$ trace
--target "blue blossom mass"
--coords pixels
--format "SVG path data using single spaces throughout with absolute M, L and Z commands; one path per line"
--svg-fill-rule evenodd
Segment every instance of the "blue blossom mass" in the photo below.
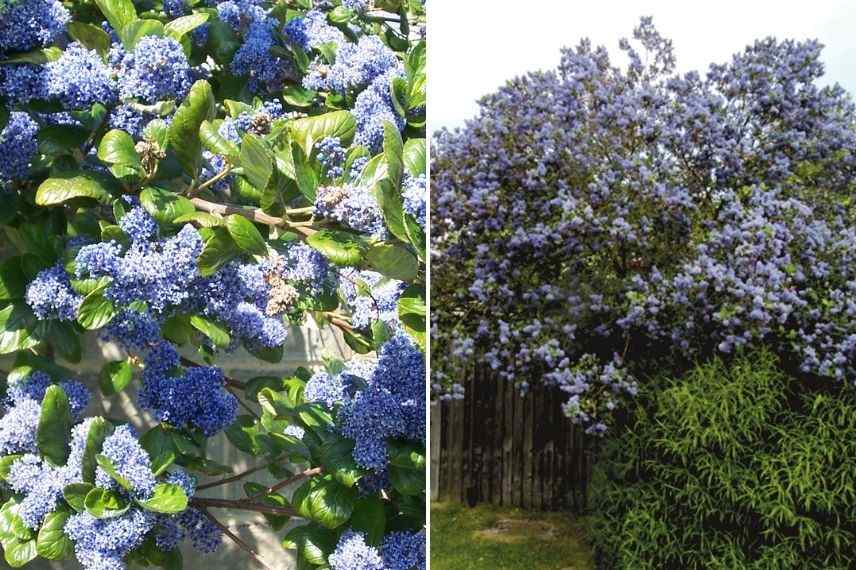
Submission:
M 122 99 L 136 99 L 144 103 L 152 104 L 162 100 L 181 100 L 188 92 L 195 78 L 194 73 L 181 46 L 175 39 L 155 36 L 145 36 L 137 43 L 132 52 L 127 52 L 115 45 L 109 58 L 114 61 L 119 83 L 119 94 Z
M 559 68 L 518 78 L 482 100 L 480 116 L 461 130 L 437 134 L 432 171 L 432 235 L 436 248 L 437 299 L 455 295 L 454 305 L 475 308 L 463 320 L 441 307 L 432 316 L 437 350 L 454 356 L 434 371 L 435 383 L 451 387 L 460 364 L 477 358 L 525 391 L 527 378 L 556 386 L 568 395 L 566 412 L 593 433 L 604 433 L 621 404 L 634 396 L 638 382 L 652 374 L 653 354 L 685 363 L 762 344 L 775 348 L 804 378 L 856 382 L 853 258 L 856 253 L 856 228 L 846 206 L 856 166 L 853 100 L 838 86 L 823 86 L 820 44 L 768 38 L 754 43 L 725 63 L 711 66 L 706 73 L 676 73 L 672 46 L 646 17 L 621 47 L 631 62 L 625 70 L 612 64 L 608 52 L 585 41 L 563 52 Z

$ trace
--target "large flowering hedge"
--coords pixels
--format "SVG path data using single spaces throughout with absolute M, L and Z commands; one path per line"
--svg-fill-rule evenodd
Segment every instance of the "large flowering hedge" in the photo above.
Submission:
M 122 569 L 129 563 L 180 568 L 179 543 L 186 538 L 203 553 L 215 550 L 225 534 L 254 558 L 257 554 L 217 520 L 218 508 L 263 512 L 276 533 L 291 516 L 307 519 L 284 536 L 283 547 L 297 550 L 299 568 L 424 569 L 425 339 L 424 261 L 425 239 L 425 50 L 423 2 L 411 0 L 262 1 L 144 0 L 0 0 L 0 215 L 7 254 L 0 267 L 0 354 L 13 355 L 0 408 L 0 477 L 3 481 L 0 538 L 7 564 L 17 568 L 40 556 L 53 561 L 75 558 L 86 569 Z M 290 327 L 310 319 L 338 329 L 357 356 L 347 362 L 329 361 L 323 371 L 300 370 L 244 382 L 228 377 L 213 363 L 240 348 L 269 363 L 280 360 Z M 161 422 L 145 432 L 85 412 L 91 396 L 69 367 L 83 358 L 81 338 L 89 330 L 121 346 L 128 358 L 106 364 L 101 375 L 101 397 L 109 397 L 139 381 L 138 404 Z M 260 467 L 238 474 L 206 457 L 206 439 L 224 431 L 232 445 L 257 458 Z M 237 481 L 244 483 L 247 499 L 205 499 L 204 489 Z M 264 468 L 281 481 L 269 488 L 251 481 Z
M 613 66 L 605 49 L 584 43 L 564 51 L 559 69 L 520 77 L 481 101 L 481 114 L 458 131 L 439 133 L 432 158 L 433 281 L 432 345 L 437 353 L 455 355 L 432 366 L 437 391 L 449 395 L 461 366 L 479 358 L 524 389 L 532 379 L 558 386 L 568 394 L 566 412 L 593 433 L 604 433 L 624 400 L 634 397 L 640 384 L 665 371 L 678 375 L 697 360 L 736 353 L 747 345 L 763 344 L 781 356 L 787 370 L 814 385 L 856 381 L 856 115 L 851 97 L 839 86 L 822 86 L 821 46 L 816 42 L 760 40 L 725 64 L 711 66 L 706 75 L 675 73 L 672 47 L 645 18 L 635 32 L 636 43 L 621 42 L 629 65 Z

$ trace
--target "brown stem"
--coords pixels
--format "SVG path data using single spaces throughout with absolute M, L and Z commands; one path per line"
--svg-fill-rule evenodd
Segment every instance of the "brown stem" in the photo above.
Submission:
M 197 487 L 197 490 L 202 490 L 219 486 L 243 479 L 243 478 L 283 461 L 285 459 L 280 459 L 268 462 L 263 464 L 246 470 L 235 475 L 201 485 Z
M 201 509 L 208 519 L 233 541 L 243 550 L 248 553 L 257 564 L 263 568 L 270 570 L 270 566 L 266 565 L 255 550 L 209 512 L 205 509 Z
M 240 405 L 250 414 L 258 421 L 261 417 L 243 400 L 239 394 L 235 393 L 234 389 L 228 385 L 224 389 L 234 396 Z
M 209 508 L 216 508 L 242 510 L 282 516 L 296 516 L 297 514 L 295 510 L 291 508 L 256 503 L 249 499 L 234 499 L 236 500 L 194 497 L 190 501 L 191 506 L 202 509 Z
M 271 226 L 280 227 L 284 227 L 295 231 L 305 238 L 317 232 L 317 230 L 298 224 L 293 224 L 282 218 L 268 215 L 260 209 L 227 204 L 221 204 L 198 198 L 191 198 L 191 201 L 197 209 L 222 216 L 231 214 L 235 214 L 243 216 L 252 221 Z
M 246 388 L 246 383 L 236 379 L 228 377 L 224 375 L 224 378 L 226 385 L 235 388 L 242 390 Z M 181 355 L 180 360 L 181 364 L 188 367 L 199 367 L 203 365 L 201 365 Z
M 250 500 L 255 500 L 261 497 L 275 493 L 293 483 L 313 476 L 322 473 L 323 469 L 320 467 L 315 467 L 303 471 L 272 486 L 260 493 L 250 496 Z
M 211 178 L 204 182 L 194 189 L 187 193 L 190 195 L 196 194 L 213 185 L 224 178 L 229 175 L 232 169 L 231 166 L 227 166 L 226 168 Z

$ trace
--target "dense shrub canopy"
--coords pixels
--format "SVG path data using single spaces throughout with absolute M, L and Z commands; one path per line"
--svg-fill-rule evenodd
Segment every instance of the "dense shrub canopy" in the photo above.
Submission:
M 283 547 L 296 550 L 299 568 L 403 570 L 425 567 L 424 501 L 425 477 L 425 73 L 424 8 L 421 0 L 364 0 L 273 2 L 258 0 L 0 0 L 0 211 L 5 259 L 0 265 L 0 354 L 12 356 L 0 405 L 0 539 L 7 564 L 18 568 L 36 558 L 75 559 L 87 570 L 120 570 L 130 563 L 174 569 L 182 566 L 179 545 L 185 538 L 204 554 L 218 548 L 224 530 L 211 509 L 234 508 L 264 513 L 275 533 L 293 516 L 306 520 L 283 536 Z M 320 371 L 299 370 L 242 381 L 227 377 L 218 365 L 239 348 L 266 362 L 279 362 L 292 327 L 310 320 L 335 329 L 358 355 L 346 362 L 330 358 Z M 85 417 L 90 395 L 70 368 L 84 357 L 81 339 L 89 330 L 120 347 L 124 359 L 106 364 L 101 375 L 101 396 L 109 398 L 139 380 L 137 404 L 160 423 L 142 434 L 116 420 Z M 209 459 L 206 439 L 221 433 L 240 451 L 257 458 L 260 468 L 238 473 Z M 204 489 L 240 480 L 247 498 L 221 501 L 204 497 Z M 263 467 L 280 482 L 269 488 L 250 481 Z
M 803 390 L 799 381 L 782 374 L 778 360 L 766 351 L 739 356 L 729 365 L 715 359 L 690 371 L 685 377 L 666 380 L 659 394 L 644 393 L 654 401 L 648 412 L 639 408 L 625 436 L 606 445 L 591 487 L 594 512 L 590 536 L 605 567 L 633 569 L 846 569 L 856 564 L 852 546 L 856 540 L 856 473 L 853 469 L 856 429 L 856 394 L 850 385 L 827 393 Z
M 435 365 L 435 389 L 448 391 L 461 364 L 479 357 L 524 389 L 532 378 L 557 385 L 568 394 L 567 412 L 595 433 L 603 432 L 620 401 L 636 392 L 652 371 L 686 368 L 693 360 L 760 343 L 771 345 L 793 371 L 826 382 L 856 381 L 856 208 L 853 203 L 856 138 L 853 101 L 839 86 L 819 86 L 823 73 L 818 42 L 761 40 L 705 74 L 675 74 L 672 46 L 645 18 L 633 35 L 641 51 L 625 40 L 620 44 L 630 63 L 625 67 L 613 66 L 605 49 L 583 43 L 564 51 L 559 69 L 520 77 L 481 101 L 481 113 L 461 130 L 438 133 L 433 158 L 433 289 L 436 300 L 431 327 L 437 353 L 455 355 Z

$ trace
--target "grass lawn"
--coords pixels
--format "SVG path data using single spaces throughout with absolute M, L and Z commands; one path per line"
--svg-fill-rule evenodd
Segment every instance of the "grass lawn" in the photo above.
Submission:
M 590 570 L 594 568 L 591 554 L 585 542 L 579 525 L 567 513 L 545 513 L 488 505 L 480 505 L 472 509 L 462 505 L 450 503 L 433 503 L 431 507 L 431 547 L 430 558 L 432 570 L 510 570 L 514 569 L 563 570 Z

